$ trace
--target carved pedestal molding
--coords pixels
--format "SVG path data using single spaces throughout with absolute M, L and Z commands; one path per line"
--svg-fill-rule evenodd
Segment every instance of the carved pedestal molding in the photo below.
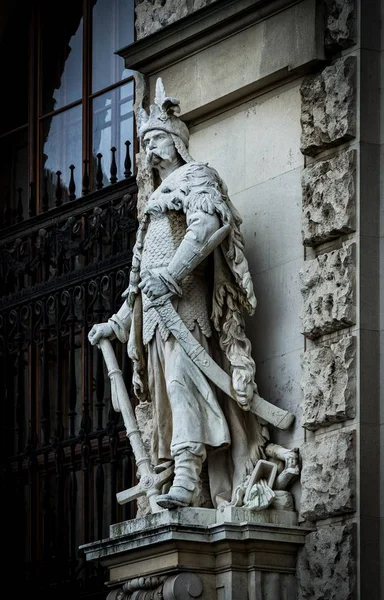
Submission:
M 302 363 L 302 376 L 301 385 L 303 393 L 302 416 L 301 422 L 302 426 L 309 430 L 314 430 L 338 422 L 342 422 L 355 417 L 356 407 L 356 338 L 352 336 L 346 336 L 335 343 L 329 344 L 311 349 L 303 354 Z
M 157 598 L 164 600 L 185 600 L 202 597 L 203 589 L 203 585 L 201 580 L 195 573 L 180 573 L 167 577 L 140 577 L 130 580 L 113 590 L 108 595 L 107 600 L 151 600 Z
M 201 600 L 244 600 L 251 597 L 260 600 L 294 600 L 297 596 L 297 587 L 295 574 L 298 550 L 303 546 L 305 538 L 313 529 L 302 527 L 272 523 L 246 520 L 257 514 L 234 507 L 229 507 L 220 512 L 214 509 L 188 508 L 167 510 L 110 526 L 110 538 L 82 546 L 87 561 L 98 560 L 108 568 L 109 579 L 106 584 L 110 591 L 108 600 L 151 600 L 157 598 L 165 600 L 187 600 L 192 597 Z

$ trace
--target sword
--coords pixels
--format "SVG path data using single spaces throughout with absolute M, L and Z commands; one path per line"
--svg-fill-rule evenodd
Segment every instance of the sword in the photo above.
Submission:
M 217 364 L 191 333 L 173 306 L 170 298 L 175 294 L 169 293 L 151 303 L 148 308 L 152 307 L 156 309 L 164 324 L 179 342 L 182 347 L 190 358 L 209 379 L 232 399 L 236 401 L 236 394 L 233 388 L 231 376 Z M 249 410 L 267 422 L 282 430 L 288 429 L 294 420 L 295 415 L 270 403 L 255 393 L 249 405 Z
M 150 459 L 146 451 L 126 387 L 122 373 L 120 369 L 110 340 L 106 338 L 101 338 L 97 344 L 102 353 L 107 367 L 108 373 L 111 383 L 111 393 L 113 409 L 117 412 L 121 412 L 126 430 L 126 434 L 130 442 L 135 459 L 136 464 L 139 477 L 139 482 L 136 486 L 120 492 L 115 495 L 119 504 L 124 504 L 144 495 L 147 496 L 150 507 L 152 513 L 158 512 L 163 509 L 156 503 L 156 497 L 158 496 L 163 485 L 170 480 L 174 471 L 173 465 L 158 473 L 151 464 Z

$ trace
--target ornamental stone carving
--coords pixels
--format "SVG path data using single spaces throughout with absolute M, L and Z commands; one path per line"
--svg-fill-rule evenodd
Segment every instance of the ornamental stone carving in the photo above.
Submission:
M 318 162 L 306 168 L 303 173 L 302 180 L 302 228 L 303 244 L 311 246 L 325 242 L 344 233 L 353 232 L 355 228 L 356 170 L 356 152 L 353 150 L 339 154 L 332 159 Z
M 306 442 L 302 449 L 302 470 L 301 481 L 302 485 L 301 512 L 302 517 L 311 521 L 316 521 L 343 514 L 353 512 L 355 508 L 355 436 L 353 431 L 338 430 L 334 432 L 325 434 L 314 441 Z
M 308 350 L 302 356 L 302 376 L 301 385 L 303 392 L 302 416 L 301 425 L 307 429 L 312 430 L 337 422 L 341 422 L 355 417 L 356 385 L 355 371 L 356 339 L 352 336 L 346 336 L 337 342 Z
M 299 584 L 299 600 L 350 600 L 355 597 L 356 585 L 355 529 L 353 524 L 346 525 L 335 525 L 327 526 L 307 535 L 305 546 L 299 554 L 297 569 Z
M 325 45 L 327 50 L 334 51 L 346 48 L 352 45 L 356 42 L 356 0 L 325 0 Z
M 355 243 L 346 243 L 340 249 L 325 253 L 312 260 L 306 261 L 300 273 L 303 308 L 301 316 L 303 327 L 303 332 L 309 339 L 314 339 L 320 336 L 352 325 L 355 321 Z
M 168 577 L 162 576 L 137 577 L 126 582 L 120 587 L 110 592 L 106 600 L 148 600 L 151 598 L 158 598 L 162 600 L 181 600 L 196 599 L 202 596 L 203 590 L 203 585 L 201 580 L 195 573 L 179 573 Z
M 355 86 L 356 70 L 356 56 L 347 56 L 339 59 L 318 74 L 306 77 L 301 86 L 302 107 L 301 120 L 302 131 L 301 138 L 301 152 L 306 155 L 315 156 L 320 152 L 355 137 L 356 128 Z

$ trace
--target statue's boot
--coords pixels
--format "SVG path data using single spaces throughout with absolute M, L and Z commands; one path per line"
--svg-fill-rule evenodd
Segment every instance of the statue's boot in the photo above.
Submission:
M 156 500 L 157 504 L 163 508 L 170 508 L 192 506 L 196 506 L 199 504 L 201 489 L 200 475 L 204 458 L 187 450 L 183 450 L 174 456 L 175 470 L 175 474 L 172 486 L 170 487 L 169 492 L 158 496 Z

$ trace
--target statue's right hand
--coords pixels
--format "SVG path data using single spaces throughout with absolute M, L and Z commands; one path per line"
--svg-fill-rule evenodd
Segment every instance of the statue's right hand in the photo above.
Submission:
M 98 324 L 95 324 L 89 332 L 87 337 L 92 345 L 96 345 L 101 338 L 106 338 L 111 339 L 114 335 L 114 331 L 109 323 L 102 323 Z

